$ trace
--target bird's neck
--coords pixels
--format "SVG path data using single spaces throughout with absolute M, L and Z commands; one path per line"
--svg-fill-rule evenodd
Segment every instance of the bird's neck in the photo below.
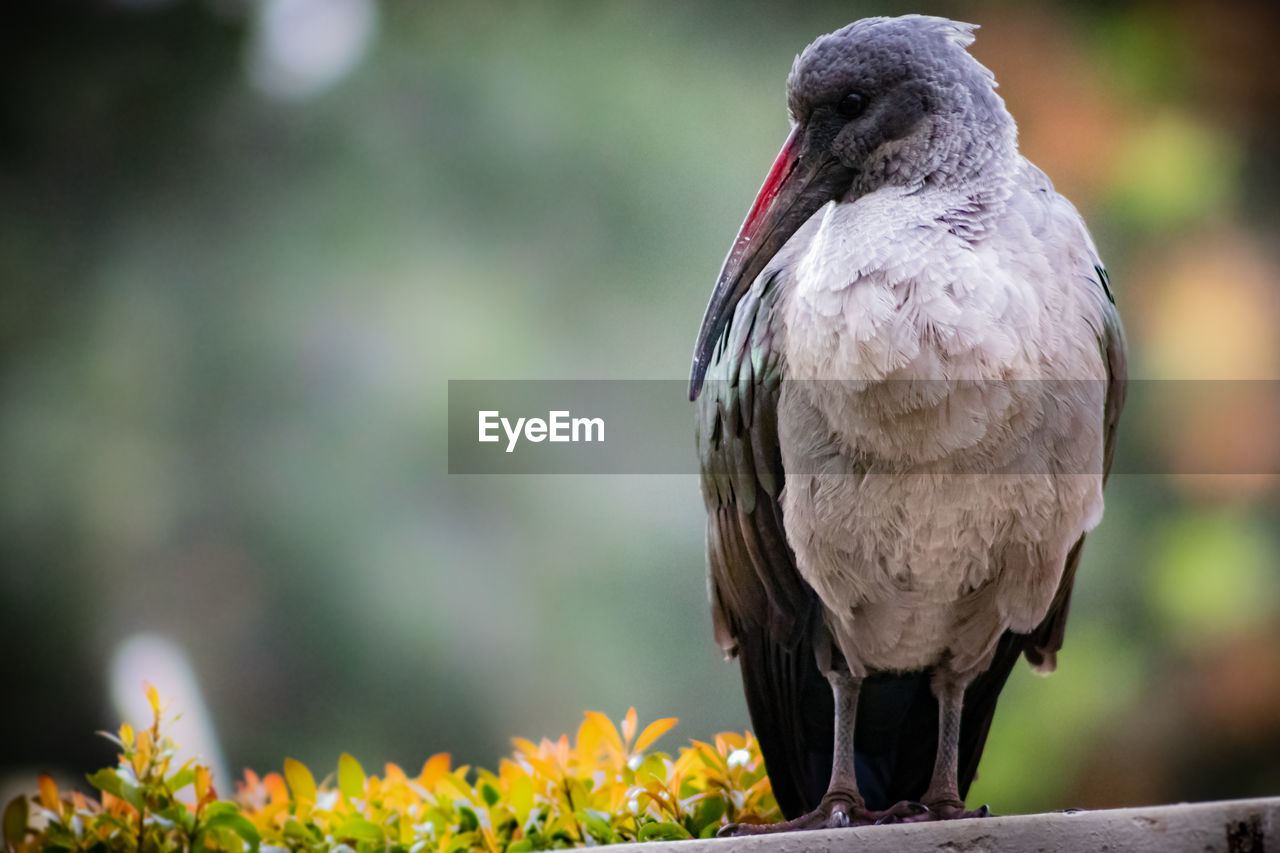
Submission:
M 964 188 L 887 186 L 851 202 L 831 205 L 817 215 L 821 218 L 806 246 L 797 256 L 784 307 L 787 367 L 791 378 L 856 380 L 990 378 L 1018 371 L 1018 361 L 1026 357 L 1002 316 L 1031 297 L 1020 282 L 991 267 L 980 247 L 984 234 L 1005 212 L 1010 191 L 1006 180 L 975 182 Z
M 909 189 L 933 188 L 948 191 L 968 192 L 976 188 L 998 189 L 1003 177 L 1014 172 L 1020 159 L 1016 139 L 1016 127 L 998 98 L 992 110 L 978 117 L 943 114 L 929 117 L 930 126 L 922 132 L 885 144 L 868 158 L 846 196 L 848 201 L 886 187 L 901 187 Z

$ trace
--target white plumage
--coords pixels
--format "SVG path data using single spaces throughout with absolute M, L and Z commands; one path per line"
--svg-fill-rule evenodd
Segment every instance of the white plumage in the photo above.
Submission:
M 987 169 L 982 185 L 945 189 L 885 187 L 846 203 L 829 205 L 784 250 L 781 262 L 795 261 L 777 314 L 786 380 L 779 408 L 779 435 L 787 481 L 782 500 L 787 533 L 801 576 L 816 589 L 835 627 L 836 641 L 855 676 L 877 669 L 908 670 L 936 664 L 947 655 L 959 673 L 982 667 L 1005 628 L 1029 632 L 1043 619 L 1058 585 L 1069 548 L 1102 517 L 1103 401 L 1107 369 L 1097 336 L 1108 303 L 1093 275 L 1096 253 L 1078 214 L 1034 166 L 1015 154 L 1007 169 Z M 981 189 L 988 203 L 965 213 L 966 234 L 958 235 L 945 219 Z

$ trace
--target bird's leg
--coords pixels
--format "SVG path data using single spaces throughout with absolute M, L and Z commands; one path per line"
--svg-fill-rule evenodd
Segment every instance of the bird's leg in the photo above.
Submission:
M 858 696 L 862 679 L 853 676 L 844 668 L 829 667 L 824 664 L 828 658 L 820 653 L 819 664 L 832 687 L 835 709 L 834 742 L 832 772 L 828 788 L 817 808 L 797 818 L 770 825 L 733 824 L 721 830 L 720 835 L 734 836 L 798 830 L 833 828 L 873 824 L 881 815 L 869 811 L 858 789 L 855 773 L 854 733 L 856 722 Z
M 855 753 L 854 738 L 861 679 L 853 676 L 844 668 L 831 667 L 825 674 L 831 686 L 835 705 L 834 736 L 832 771 L 828 787 L 819 809 L 828 804 L 847 813 L 849 808 L 865 810 L 865 803 L 858 789 L 855 771 Z
M 940 666 L 932 680 L 932 688 L 938 703 L 939 715 L 937 752 L 930 783 L 923 797 L 923 802 L 930 812 L 913 819 L 933 820 L 987 816 L 989 813 L 985 806 L 975 811 L 966 811 L 964 802 L 959 793 L 958 775 L 959 744 L 964 692 L 968 682 Z
M 963 809 L 964 805 L 958 790 L 958 763 L 960 728 L 963 702 L 964 686 L 955 679 L 941 673 L 933 679 L 933 686 L 939 709 L 938 742 L 933 772 L 923 800 L 931 809 Z
M 797 818 L 770 825 L 733 824 L 721 830 L 720 835 L 735 836 L 797 830 L 832 828 L 866 825 L 879 822 L 884 814 L 869 811 L 858 789 L 855 767 L 855 734 L 858 700 L 862 679 L 851 674 L 843 659 L 834 654 L 833 641 L 825 626 L 820 625 L 815 629 L 814 648 L 817 665 L 831 686 L 835 709 L 832 770 L 828 788 L 817 808 Z

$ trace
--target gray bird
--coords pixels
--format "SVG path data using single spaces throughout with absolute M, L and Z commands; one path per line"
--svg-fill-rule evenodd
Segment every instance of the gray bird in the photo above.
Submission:
M 975 816 L 964 805 L 1005 679 L 1020 656 L 1044 672 L 1055 667 L 1085 532 L 1099 523 L 1124 392 L 1125 345 L 1107 276 L 1079 213 L 1017 149 L 1015 122 L 996 93 L 994 75 L 967 53 L 975 27 L 939 17 L 863 19 L 816 40 L 796 59 L 786 84 L 792 130 L 723 264 L 696 343 L 690 391 L 697 408 L 714 632 L 722 649 L 740 660 L 748 707 L 785 822 L 782 829 Z

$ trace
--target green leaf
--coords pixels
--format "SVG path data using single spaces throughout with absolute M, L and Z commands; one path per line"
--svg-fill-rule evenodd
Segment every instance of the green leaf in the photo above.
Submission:
M 640 841 L 661 840 L 677 840 L 688 839 L 693 837 L 685 827 L 677 823 L 671 822 L 653 822 L 645 825 L 639 830 L 638 837 Z
M 621 840 L 609 823 L 609 817 L 607 813 L 589 809 L 582 809 L 574 814 L 580 824 L 584 825 L 593 838 L 602 843 L 616 843 Z
M 77 846 L 77 839 L 68 827 L 58 822 L 51 822 L 47 826 L 40 841 L 44 849 L 52 848 L 74 850 Z
M 251 851 L 257 851 L 260 843 L 260 835 L 257 829 L 249 819 L 237 812 L 222 811 L 213 815 L 202 821 L 201 831 L 224 829 L 230 830 L 248 843 Z
M 476 831 L 479 827 L 479 820 L 474 810 L 467 806 L 461 806 L 458 808 L 459 816 L 459 832 L 471 832 Z
M 285 822 L 282 831 L 285 838 L 303 841 L 309 841 L 310 837 L 306 827 L 297 818 L 290 816 Z
M 185 830 L 189 830 L 193 825 L 193 816 L 186 806 L 182 802 L 175 801 L 165 808 L 157 812 L 158 817 L 168 821 L 173 824 L 181 827 Z
M 344 839 L 354 839 L 358 841 L 383 842 L 384 837 L 383 829 L 378 825 L 361 817 L 353 816 L 344 821 L 333 834 L 335 838 Z
M 234 802 L 223 800 L 221 801 L 216 801 L 207 805 L 203 813 L 205 819 L 224 814 L 234 814 L 240 812 L 239 806 Z
M 577 808 L 590 801 L 589 796 L 589 789 L 582 779 L 570 777 L 565 780 L 566 793 L 572 807 Z
M 340 755 L 338 775 L 339 787 L 343 795 L 349 799 L 357 799 L 363 797 L 366 779 L 366 775 L 357 759 L 346 752 Z
M 183 768 L 169 777 L 165 782 L 170 791 L 177 791 L 188 785 L 193 784 L 195 780 L 195 771 L 191 768 Z
M 140 812 L 144 811 L 146 807 L 143 788 L 125 780 L 113 769 L 105 768 L 87 776 L 87 780 L 95 787 L 123 800 Z
M 7 803 L 3 815 L 3 842 L 6 847 L 15 847 L 24 840 L 26 835 L 30 809 L 29 804 L 25 796 L 19 795 Z
M 700 835 L 709 826 L 716 824 L 725 813 L 725 801 L 717 796 L 708 796 L 699 803 L 692 818 L 692 828 L 694 833 Z
M 667 766 L 661 754 L 649 754 L 635 771 L 635 780 L 637 784 L 644 785 L 651 780 L 656 781 L 659 785 L 664 785 L 668 774 Z
M 122 788 L 124 782 L 114 769 L 105 768 L 86 776 L 87 780 L 98 789 L 123 799 Z
M 480 785 L 479 791 L 484 802 L 491 807 L 495 805 L 501 798 L 500 792 L 492 785 L 487 782 L 485 782 Z
M 513 842 L 507 848 L 507 853 L 529 853 L 535 849 L 534 841 L 528 838 L 524 838 Z

